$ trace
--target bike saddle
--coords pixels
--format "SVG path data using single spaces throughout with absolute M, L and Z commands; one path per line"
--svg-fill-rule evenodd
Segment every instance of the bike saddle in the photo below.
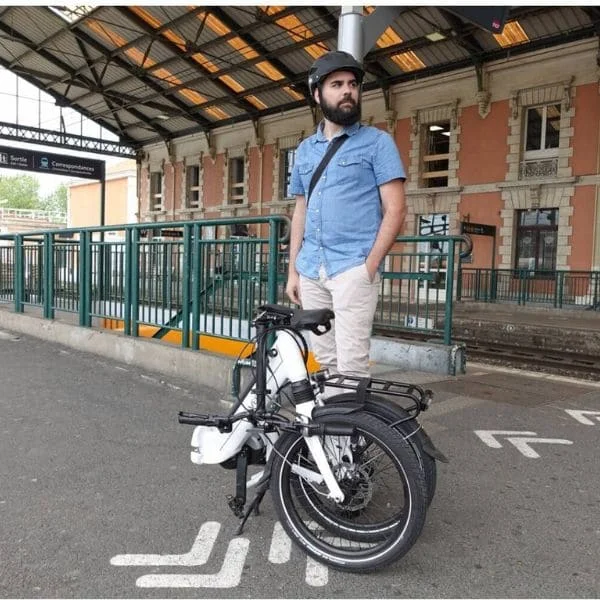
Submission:
M 298 309 L 294 309 L 286 306 L 275 304 L 266 304 L 259 307 L 259 311 L 263 311 L 267 316 L 276 317 L 280 317 L 293 328 L 299 330 L 309 330 L 318 335 L 324 334 L 331 329 L 331 325 L 330 321 L 334 318 L 334 313 L 329 309 L 312 309 L 308 310 Z
M 321 335 L 327 332 L 331 329 L 331 321 L 335 316 L 332 310 L 324 308 L 326 309 L 317 309 L 305 310 L 299 309 L 294 311 L 290 324 L 294 329 L 303 330 L 309 330 L 318 335 Z

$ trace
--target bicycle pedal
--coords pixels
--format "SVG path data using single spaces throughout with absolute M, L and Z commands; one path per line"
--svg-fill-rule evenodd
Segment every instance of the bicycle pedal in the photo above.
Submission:
M 241 498 L 232 496 L 231 494 L 226 496 L 229 508 L 230 508 L 236 517 L 241 518 L 244 516 L 244 510 L 245 502 Z

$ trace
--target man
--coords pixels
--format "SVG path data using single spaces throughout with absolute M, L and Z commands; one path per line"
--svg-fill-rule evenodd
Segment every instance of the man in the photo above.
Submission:
M 393 244 L 402 227 L 406 213 L 404 190 L 405 171 L 396 146 L 390 135 L 376 128 L 361 126 L 361 88 L 364 72 L 360 64 L 348 53 L 335 50 L 317 59 L 309 72 L 309 88 L 315 102 L 320 105 L 324 117 L 315 134 L 303 141 L 298 148 L 291 178 L 291 191 L 297 197 L 290 233 L 288 281 L 285 292 L 293 302 L 301 304 L 304 309 L 330 307 L 335 314 L 332 330 L 324 336 L 311 336 L 313 351 L 322 368 L 328 368 L 330 372 L 363 377 L 368 376 L 371 331 L 379 293 L 381 263 Z M 309 196 L 311 179 L 332 141 L 342 135 L 347 136 L 325 168 Z

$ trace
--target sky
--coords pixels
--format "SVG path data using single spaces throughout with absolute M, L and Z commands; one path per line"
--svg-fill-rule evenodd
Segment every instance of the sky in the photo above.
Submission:
M 0 118 L 3 122 L 59 131 L 61 111 L 55 104 L 52 97 L 4 68 L 0 67 L 0 105 L 2 109 Z M 67 132 L 86 136 L 112 140 L 116 140 L 116 136 L 70 108 L 62 108 L 62 114 Z M 0 146 L 21 147 L 43 152 L 45 150 L 52 153 L 84 157 L 97 160 L 106 160 L 107 166 L 112 162 L 120 162 L 122 158 L 35 144 L 18 142 L 0 137 Z M 62 183 L 68 183 L 73 178 L 56 175 L 0 168 L 0 176 L 30 175 L 40 182 L 40 198 L 49 195 Z

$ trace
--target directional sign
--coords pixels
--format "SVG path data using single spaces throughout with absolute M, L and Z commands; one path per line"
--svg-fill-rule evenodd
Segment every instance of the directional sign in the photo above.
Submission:
M 154 573 L 141 576 L 136 581 L 137 587 L 150 588 L 217 588 L 226 589 L 238 586 L 241 580 L 250 543 L 248 539 L 236 536 L 229 543 L 223 563 L 217 572 L 205 574 L 189 573 L 166 574 Z M 203 524 L 189 552 L 182 554 L 124 554 L 114 556 L 109 563 L 115 566 L 182 567 L 193 567 L 205 565 L 210 557 L 221 527 L 220 523 L 211 521 Z M 292 542 L 283 529 L 280 523 L 276 522 L 274 526 L 270 550 L 268 556 L 271 563 L 281 564 L 290 561 Z M 305 581 L 309 586 L 322 587 L 328 583 L 328 568 L 307 556 Z M 261 547 L 261 556 L 265 555 Z
M 554 444 L 570 445 L 574 442 L 565 439 L 549 438 L 542 438 L 536 437 L 538 433 L 527 431 L 480 430 L 475 430 L 474 433 L 488 446 L 494 448 L 502 448 L 502 445 L 496 438 L 500 436 L 505 436 L 507 442 L 512 444 L 525 456 L 529 458 L 540 458 L 540 455 L 530 446 L 535 443 Z
M 591 417 L 597 420 L 596 421 L 600 422 L 600 411 L 584 410 L 579 410 L 565 409 L 565 412 L 574 418 L 581 423 L 587 425 L 593 425 L 595 424 Z
M 496 235 L 496 226 L 485 224 L 475 223 L 463 221 L 461 223 L 461 233 L 473 235 L 494 236 Z
M 96 160 L 75 156 L 57 154 L 4 146 L 0 146 L 0 167 L 5 168 L 31 171 L 91 179 L 102 180 L 105 176 L 105 161 Z

